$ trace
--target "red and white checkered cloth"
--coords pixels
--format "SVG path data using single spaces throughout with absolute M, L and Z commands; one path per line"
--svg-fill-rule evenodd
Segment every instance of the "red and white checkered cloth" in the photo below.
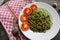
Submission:
M 1 6 L 0 7 L 0 20 L 4 26 L 5 29 L 8 34 L 8 35 L 10 39 L 11 40 L 16 40 L 16 39 L 13 35 L 11 31 L 12 31 L 12 29 L 14 26 L 16 19 L 14 19 L 17 17 L 18 19 L 18 16 L 23 7 L 28 4 L 32 2 L 34 2 L 34 0 L 29 0 L 31 1 L 25 0 L 10 0 L 10 1 Z M 13 16 L 12 13 L 16 16 L 16 17 Z M 22 40 L 26 40 L 24 39 L 22 38 Z

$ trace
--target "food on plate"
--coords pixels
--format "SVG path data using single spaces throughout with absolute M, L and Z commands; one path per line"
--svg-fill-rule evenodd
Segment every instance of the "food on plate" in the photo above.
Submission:
M 32 9 L 30 8 L 25 8 L 24 10 L 24 14 L 25 12 L 28 16 L 29 15 L 32 13 Z
M 47 32 L 45 31 L 50 29 L 52 25 L 51 16 L 49 13 L 49 12 L 46 11 L 46 10 L 38 8 L 37 10 L 30 15 L 29 16 L 29 20 L 28 20 L 30 24 L 30 29 L 34 32 Z
M 33 5 L 32 4 L 30 8 L 34 11 L 36 11 L 38 7 L 36 6 L 38 5 L 34 4 Z
M 21 15 L 20 19 L 22 22 L 27 21 L 28 21 L 28 15 L 24 14 L 22 15 Z
M 44 10 L 46 9 L 38 8 L 37 5 L 33 4 L 29 7 L 25 8 L 23 12 L 24 14 L 21 15 L 20 19 L 22 22 L 21 28 L 23 31 L 27 31 L 29 29 L 33 31 L 34 32 L 45 32 L 50 29 L 53 23 L 52 24 L 51 16 L 48 11 Z
M 28 31 L 26 30 L 30 29 L 30 24 L 27 22 L 23 22 L 21 26 L 21 29 L 24 31 Z

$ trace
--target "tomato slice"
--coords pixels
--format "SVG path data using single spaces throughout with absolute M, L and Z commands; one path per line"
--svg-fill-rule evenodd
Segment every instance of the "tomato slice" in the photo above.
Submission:
M 26 30 L 30 29 L 30 24 L 27 22 L 23 22 L 21 28 L 23 31 L 28 31 Z
M 32 9 L 30 8 L 25 8 L 24 10 L 24 14 L 25 12 L 28 16 L 29 15 L 32 13 Z
M 34 11 L 36 11 L 38 7 L 36 6 L 38 5 L 33 4 L 33 6 L 32 4 L 30 8 Z
M 22 22 L 27 21 L 28 21 L 28 15 L 24 14 L 22 15 L 21 15 L 20 19 Z

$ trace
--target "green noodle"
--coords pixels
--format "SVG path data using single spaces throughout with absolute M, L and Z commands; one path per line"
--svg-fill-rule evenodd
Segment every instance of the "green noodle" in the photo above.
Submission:
M 28 20 L 31 26 L 30 25 L 30 29 L 34 32 L 45 32 L 45 31 L 50 29 L 52 25 L 52 21 L 51 20 L 52 18 L 50 14 L 48 14 L 50 13 L 43 9 L 39 9 L 39 8 L 29 16 L 29 20 Z

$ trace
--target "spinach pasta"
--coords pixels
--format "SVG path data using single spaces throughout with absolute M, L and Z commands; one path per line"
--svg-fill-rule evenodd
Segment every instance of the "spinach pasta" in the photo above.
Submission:
M 46 11 L 46 10 L 38 8 L 37 10 L 30 15 L 29 15 L 28 19 L 29 18 L 28 22 L 30 23 L 30 29 L 34 32 L 47 32 L 45 31 L 50 29 L 52 25 L 51 16 L 49 13 L 49 12 Z

